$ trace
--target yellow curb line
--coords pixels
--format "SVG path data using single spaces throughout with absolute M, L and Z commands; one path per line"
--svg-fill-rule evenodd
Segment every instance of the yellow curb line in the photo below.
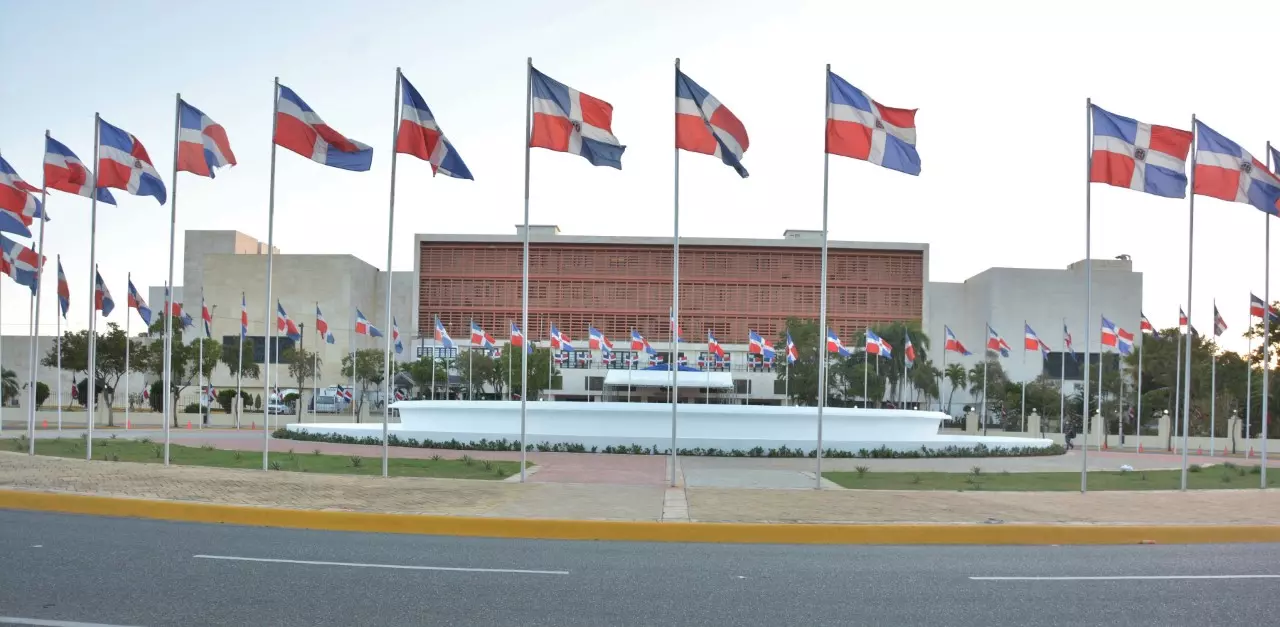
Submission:
M 503 538 L 666 542 L 807 544 L 985 544 L 989 545 L 1258 543 L 1280 541 L 1280 525 L 915 524 L 830 524 L 690 523 L 643 521 L 599 521 L 446 516 L 286 509 L 9 490 L 0 490 L 0 508 L 22 510 L 205 523 L 357 532 L 419 534 Z

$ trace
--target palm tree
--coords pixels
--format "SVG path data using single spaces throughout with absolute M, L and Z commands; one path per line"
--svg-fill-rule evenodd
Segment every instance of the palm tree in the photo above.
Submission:
M 3 385 L 3 394 L 6 399 L 13 399 L 17 397 L 19 392 L 19 388 L 16 379 L 16 375 L 14 371 L 9 369 L 3 369 L 2 375 Z
M 962 388 L 966 385 L 967 379 L 967 374 L 963 364 L 952 364 L 946 367 L 945 376 L 950 383 L 951 387 L 947 403 L 947 413 L 950 412 L 953 395 L 957 388 Z

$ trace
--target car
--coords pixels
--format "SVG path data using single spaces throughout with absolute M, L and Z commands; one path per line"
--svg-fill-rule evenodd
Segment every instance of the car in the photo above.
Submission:
M 267 403 L 266 410 L 267 414 L 274 415 L 288 415 L 293 414 L 292 408 L 287 405 L 280 403 Z

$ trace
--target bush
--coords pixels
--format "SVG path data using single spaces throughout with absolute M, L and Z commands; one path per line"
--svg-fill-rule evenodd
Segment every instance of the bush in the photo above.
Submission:
M 855 467 L 855 471 L 857 472 L 859 478 L 862 478 L 866 473 L 870 471 L 870 467 L 865 465 L 860 465 Z
M 163 381 L 157 380 L 152 382 L 149 387 L 150 397 L 148 403 L 151 409 L 157 412 L 162 411 L 163 401 Z
M 50 389 L 48 385 L 43 382 L 36 382 L 36 394 L 35 403 L 37 408 L 41 407 L 50 395 Z
M 201 407 L 199 403 L 189 403 L 183 408 L 183 413 L 190 414 L 197 414 L 201 413 Z
M 256 409 L 262 409 L 262 401 L 260 396 L 256 395 L 253 398 L 252 406 Z
M 1188 472 L 1195 473 L 1201 472 L 1202 466 L 1198 464 L 1191 464 L 1188 468 Z
M 222 389 L 217 394 L 217 402 L 222 408 L 224 412 L 231 413 L 232 409 L 232 403 L 236 394 L 235 389 Z

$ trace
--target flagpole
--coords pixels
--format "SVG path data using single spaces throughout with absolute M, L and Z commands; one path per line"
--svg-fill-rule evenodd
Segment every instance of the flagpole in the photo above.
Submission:
M 1091 99 L 1086 98 L 1086 137 L 1087 141 L 1086 162 L 1086 278 L 1086 310 L 1085 321 L 1092 319 L 1092 271 L 1091 248 L 1091 180 L 1093 143 L 1092 116 L 1092 108 Z M 1090 335 L 1085 331 L 1085 356 L 1083 373 L 1082 440 L 1081 494 L 1087 493 L 1087 464 L 1089 409 L 1089 382 L 1090 376 L 1089 342 Z
M 198 349 L 197 374 L 198 386 L 200 389 L 201 400 L 207 409 L 201 412 L 201 418 L 198 422 L 198 428 L 203 430 L 203 424 L 207 420 L 209 405 L 204 385 L 203 362 L 203 343 L 206 333 L 204 315 L 205 303 L 204 299 L 203 286 L 201 286 L 201 310 L 200 314 L 202 318 L 200 331 L 197 335 Z
M 818 361 L 819 370 L 818 375 L 819 389 L 817 404 L 817 437 L 815 489 L 822 489 L 823 430 L 824 412 L 827 389 L 827 301 L 828 229 L 829 173 L 829 155 L 825 137 L 825 127 L 830 105 L 830 63 L 824 67 L 824 85 L 823 120 L 824 130 L 822 204 L 822 237 L 820 271 L 819 354 L 823 356 Z M 866 391 L 867 385 L 865 361 L 864 357 L 864 404 L 867 396 Z
M 673 354 L 673 363 L 669 364 L 669 370 L 672 374 L 671 393 L 672 408 L 671 431 L 671 487 L 677 486 L 677 464 L 678 460 L 677 445 L 679 349 L 679 187 L 680 176 L 678 136 L 674 142 L 673 227 L 673 291 L 671 313 L 671 327 Z M 674 66 L 675 74 L 675 89 L 673 95 L 675 113 L 679 114 L 679 89 L 680 59 L 676 57 Z
M 1218 324 L 1217 319 L 1216 298 L 1213 302 L 1214 318 L 1214 335 L 1213 346 L 1211 354 L 1211 392 L 1210 415 L 1211 422 L 1210 437 L 1210 458 L 1215 455 L 1214 448 L 1216 441 L 1216 366 L 1217 338 Z
M 57 339 L 57 366 L 58 374 L 56 383 L 57 391 L 57 428 L 60 433 L 62 430 L 62 416 L 61 393 L 62 387 L 61 344 L 61 305 L 55 315 L 55 320 Z M 60 267 L 60 254 L 58 254 L 57 259 L 58 266 Z
M 532 58 L 526 57 L 526 106 L 525 133 L 523 138 L 524 152 L 524 184 L 523 213 L 524 220 L 522 248 L 522 296 L 521 329 L 527 341 L 529 330 L 529 273 L 530 235 L 529 231 L 530 165 L 530 147 L 532 112 Z M 527 452 L 528 358 L 527 349 L 522 351 L 522 387 L 520 413 L 520 482 L 525 482 L 527 478 L 526 466 Z M 548 388 L 548 399 L 550 396 L 553 354 L 549 350 Z
M 351 370 L 351 374 L 349 378 L 349 384 L 352 395 L 350 406 L 352 413 L 353 422 L 358 422 L 354 392 L 354 384 L 357 365 L 355 344 L 357 335 L 355 327 L 355 313 L 353 307 L 349 309 L 350 314 L 349 319 L 350 320 L 349 347 Z
M 1268 453 L 1267 446 L 1269 415 L 1268 405 L 1270 353 L 1269 355 L 1270 335 L 1271 304 L 1269 294 L 1270 215 L 1264 214 L 1265 228 L 1264 292 L 1264 312 L 1262 401 L 1261 462 L 1261 487 L 1265 489 L 1268 485 L 1267 478 Z M 1267 156 L 1269 164 L 1271 150 L 1269 141 L 1267 147 Z
M 1244 437 L 1246 441 L 1249 440 L 1250 431 L 1252 400 L 1252 371 L 1253 367 L 1252 350 L 1252 333 L 1246 334 L 1247 340 L 1246 365 L 1247 365 L 1246 390 L 1246 412 L 1244 428 Z M 1263 312 L 1264 318 L 1269 313 L 1267 304 L 1264 303 Z M 1250 326 L 1252 323 L 1252 315 L 1250 311 L 1249 320 Z M 1268 153 L 1267 157 L 1269 165 L 1270 157 Z M 1252 307 L 1252 302 L 1250 302 L 1250 310 Z
M 173 397 L 172 356 L 173 337 L 172 320 L 172 311 L 175 256 L 176 213 L 178 190 L 178 164 L 180 131 L 181 97 L 180 93 L 175 93 L 174 143 L 173 154 L 173 172 L 171 184 L 168 277 L 166 285 L 165 324 L 163 343 L 164 348 L 162 381 L 163 395 L 162 403 L 164 440 L 164 465 L 169 466 L 171 441 L 170 426 L 170 411 L 176 421 L 176 409 Z M 99 165 L 95 157 L 95 167 Z M 96 198 L 96 188 L 93 192 Z
M 987 344 L 984 349 L 983 360 L 983 378 L 982 403 L 980 412 L 983 434 L 986 435 L 987 431 L 987 419 L 986 414 L 988 402 L 987 395 L 988 370 L 989 358 L 987 353 L 990 351 L 990 345 L 991 329 L 988 321 L 987 326 L 986 334 L 988 338 Z
M 266 365 L 263 380 L 263 393 L 269 400 L 271 374 L 270 369 L 272 348 L 278 348 L 273 346 L 275 325 L 271 323 L 274 317 L 270 303 L 272 299 L 272 266 L 274 254 L 274 212 L 276 161 L 276 143 L 275 138 L 279 108 L 279 80 L 276 76 L 273 85 L 273 106 L 269 185 L 268 222 L 268 235 L 266 267 L 266 281 L 264 307 L 265 311 L 264 318 L 266 349 Z M 263 402 L 263 429 L 262 470 L 268 470 L 268 457 L 270 434 L 268 427 L 267 428 L 270 402 Z
M 1194 213 L 1196 153 L 1196 117 L 1193 113 L 1192 118 L 1193 137 L 1189 203 L 1188 260 L 1187 310 L 1188 330 L 1185 341 L 1186 362 L 1183 366 L 1185 375 L 1185 384 L 1183 388 L 1183 415 L 1181 484 L 1180 489 L 1186 492 L 1188 480 L 1188 446 L 1190 410 L 1191 356 L 1192 344 L 1191 321 L 1192 310 L 1194 255 Z
M 34 310 L 31 325 L 31 333 L 29 345 L 29 361 L 30 367 L 28 410 L 28 425 L 29 455 L 35 455 L 35 416 L 37 373 L 37 357 L 36 346 L 39 333 L 40 303 L 43 281 L 43 267 L 45 263 L 45 258 L 43 254 L 45 225 L 47 217 L 47 191 L 42 176 L 41 201 L 42 216 L 41 220 L 37 254 L 36 287 L 32 297 L 32 303 Z M 46 130 L 45 135 L 47 140 L 50 132 Z
M 1142 346 L 1138 347 L 1139 353 L 1139 364 L 1136 385 L 1136 402 L 1135 427 L 1134 431 L 1135 439 L 1135 452 L 1141 452 L 1141 435 L 1143 380 L 1143 363 L 1144 357 L 1146 336 L 1141 330 L 1139 334 L 1142 338 Z
M 1066 323 L 1064 316 L 1063 321 L 1064 331 L 1063 342 L 1064 340 L 1063 350 L 1060 354 L 1060 398 L 1059 427 L 1060 432 L 1065 435 L 1066 431 L 1065 398 L 1065 359 L 1068 348 L 1066 344 Z
M 243 346 L 246 329 L 242 325 L 240 334 L 237 365 L 237 377 L 236 394 L 232 406 L 235 413 L 235 428 L 240 430 L 241 406 L 241 387 L 243 356 Z M 242 290 L 242 306 L 245 302 L 245 294 Z
M 1107 435 L 1107 431 L 1103 414 L 1104 391 L 1103 382 L 1103 375 L 1105 348 L 1101 338 L 1101 329 L 1100 331 L 1099 359 L 1098 370 L 1098 392 L 1097 411 L 1101 421 L 1100 432 L 1096 435 L 1099 437 L 1098 450 L 1101 451 Z M 1087 449 L 1087 439 L 1085 443 Z
M 1024 380 L 1021 385 L 1021 423 L 1024 430 L 1026 429 L 1026 393 L 1027 381 Z M 1025 318 L 1024 320 L 1024 330 L 1023 353 L 1024 376 L 1025 376 L 1026 362 L 1026 355 L 1027 353 L 1026 346 L 1025 329 L 1029 326 Z
M 88 371 L 86 383 L 87 419 L 86 460 L 92 460 L 92 455 L 95 399 L 96 393 L 96 278 L 97 274 L 96 257 L 96 224 L 97 186 L 96 173 L 100 155 L 100 115 L 95 111 L 94 150 L 94 170 L 91 200 L 89 286 L 89 326 Z
M 1175 368 L 1174 376 L 1175 382 L 1175 389 L 1170 439 L 1168 447 L 1171 452 L 1175 450 L 1173 437 L 1178 431 L 1180 419 L 1182 376 L 1182 322 L 1179 318 L 1175 342 L 1176 347 Z M 1180 308 L 1180 316 L 1183 313 Z
M 398 139 L 399 124 L 401 116 L 401 67 L 396 67 L 395 101 L 393 108 L 393 140 L 391 144 L 391 168 L 388 217 L 387 258 L 387 283 L 385 304 L 386 312 L 386 344 L 384 360 L 384 381 L 385 385 L 382 438 L 382 477 L 388 477 L 389 418 L 390 404 L 392 400 L 391 361 L 393 326 L 391 306 L 392 284 L 393 277 L 392 266 L 393 235 L 397 165 L 397 156 L 396 143 Z
M 126 331 L 125 354 L 125 385 L 126 399 L 125 406 L 125 431 L 129 430 L 130 426 L 130 401 L 129 397 L 130 389 L 130 354 L 131 320 L 130 307 L 128 301 L 131 295 L 126 293 Z M 132 288 L 131 277 L 131 271 L 127 275 L 127 287 Z

